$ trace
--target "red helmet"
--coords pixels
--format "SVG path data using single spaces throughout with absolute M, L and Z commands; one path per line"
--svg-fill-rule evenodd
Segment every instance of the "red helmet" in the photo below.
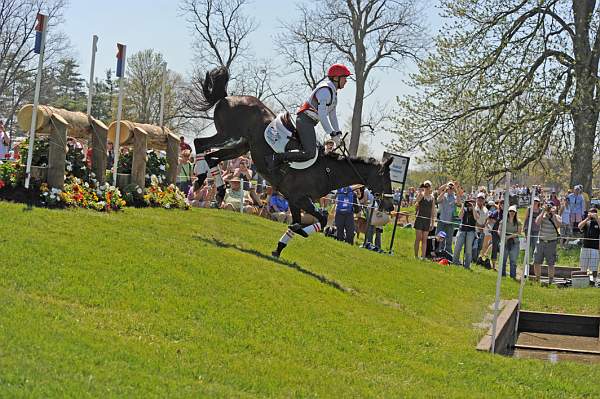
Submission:
M 334 77 L 347 77 L 351 75 L 349 68 L 342 64 L 334 64 L 329 67 L 329 68 L 327 72 L 327 76 L 331 78 Z

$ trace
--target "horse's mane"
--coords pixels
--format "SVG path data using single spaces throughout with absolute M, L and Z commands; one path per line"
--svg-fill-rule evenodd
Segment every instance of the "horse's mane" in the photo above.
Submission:
M 349 158 L 351 162 L 357 164 L 368 165 L 381 166 L 381 162 L 380 162 L 374 158 L 370 157 L 361 157 L 357 156 L 355 157 L 351 157 Z M 324 157 L 334 160 L 343 160 L 344 158 L 343 156 L 336 153 L 329 153 L 324 155 L 326 156 Z

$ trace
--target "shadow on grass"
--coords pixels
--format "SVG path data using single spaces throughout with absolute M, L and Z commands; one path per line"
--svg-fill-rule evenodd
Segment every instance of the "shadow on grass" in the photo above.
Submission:
M 233 249 L 243 253 L 247 254 L 285 266 L 295 270 L 301 273 L 316 279 L 322 283 L 330 286 L 340 291 L 347 293 L 355 293 L 355 291 L 351 288 L 343 286 L 342 284 L 323 275 L 318 274 L 301 266 L 294 262 L 285 261 L 265 254 L 253 249 L 246 249 L 234 244 L 224 242 L 215 238 L 207 238 L 197 235 L 192 237 L 207 244 L 215 246 L 220 248 Z

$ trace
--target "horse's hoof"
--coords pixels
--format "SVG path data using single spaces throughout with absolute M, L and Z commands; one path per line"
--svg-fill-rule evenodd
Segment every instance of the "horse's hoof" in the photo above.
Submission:
M 272 257 L 277 258 L 279 258 L 280 254 L 278 253 L 280 252 L 274 251 L 271 253 Z
M 291 225 L 290 224 L 289 228 L 291 231 L 307 239 L 308 235 L 304 230 L 302 226 L 298 223 L 295 223 Z

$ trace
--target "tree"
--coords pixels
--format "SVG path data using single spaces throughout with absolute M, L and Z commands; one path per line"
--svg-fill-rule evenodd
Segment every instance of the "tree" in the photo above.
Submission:
M 450 20 L 436 41 L 437 51 L 419 65 L 419 73 L 413 77 L 413 85 L 420 93 L 400 102 L 402 117 L 396 119 L 400 146 L 404 148 L 420 146 L 431 156 L 446 159 L 447 163 L 464 164 L 482 178 L 519 170 L 550 155 L 555 159 L 557 154 L 568 154 L 572 184 L 583 184 L 586 191 L 591 193 L 593 162 L 600 98 L 597 88 L 600 53 L 600 12 L 594 0 L 574 0 L 570 2 L 555 0 L 526 1 L 522 0 L 490 0 L 483 3 L 476 0 L 443 0 L 442 6 Z
M 299 8 L 300 18 L 297 23 L 288 24 L 284 42 L 294 47 L 284 53 L 293 64 L 298 66 L 305 79 L 312 87 L 316 82 L 315 76 L 323 76 L 323 70 L 316 74 L 319 68 L 323 68 L 324 62 L 336 59 L 350 63 L 353 67 L 356 89 L 351 127 L 350 154 L 357 155 L 362 126 L 364 100 L 367 95 L 367 83 L 373 71 L 378 68 L 401 68 L 403 59 L 414 59 L 422 48 L 424 31 L 421 25 L 416 0 L 326 0 L 321 2 L 315 2 L 311 9 L 306 5 Z
M 52 85 L 56 98 L 48 102 L 51 105 L 60 108 L 64 108 L 73 111 L 86 111 L 87 94 L 84 91 L 85 82 L 78 70 L 79 66 L 73 58 L 67 57 L 59 60 L 57 69 L 52 80 Z
M 126 117 L 141 123 L 160 124 L 160 104 L 163 73 L 165 61 L 162 54 L 150 49 L 146 49 L 133 54 L 128 60 L 127 81 L 124 104 Z M 179 126 L 183 122 L 174 118 L 179 112 L 180 105 L 179 92 L 182 82 L 181 76 L 169 70 L 166 77 L 164 117 L 164 123 L 172 128 Z
M 26 101 L 32 101 L 34 85 L 27 82 L 33 79 L 37 65 L 35 61 L 37 56 L 33 52 L 34 47 L 36 14 L 40 11 L 49 16 L 48 35 L 46 45 L 46 65 L 50 64 L 56 55 L 62 51 L 66 42 L 56 28 L 61 21 L 62 12 L 66 5 L 66 0 L 5 0 L 0 3 L 0 95 L 5 96 L 2 100 L 3 110 L 8 111 L 5 115 L 9 121 L 13 121 L 15 111 Z
M 95 79 L 94 86 L 94 93 L 92 99 L 92 115 L 103 122 L 108 123 L 116 118 L 112 110 L 113 109 L 112 105 L 115 98 L 115 84 L 113 79 L 112 70 L 108 69 L 105 73 L 105 79 L 103 80 Z

